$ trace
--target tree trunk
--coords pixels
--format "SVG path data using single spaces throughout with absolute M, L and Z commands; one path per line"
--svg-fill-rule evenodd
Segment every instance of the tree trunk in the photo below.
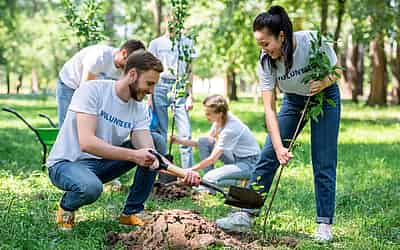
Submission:
M 362 74 L 362 70 L 360 66 L 360 61 L 362 61 L 362 55 L 360 55 L 360 49 L 361 45 L 358 42 L 352 41 L 351 48 L 349 51 L 349 59 L 347 62 L 347 80 L 352 90 L 351 97 L 352 95 L 352 101 L 356 103 L 358 103 L 358 96 L 362 94 L 362 78 L 363 78 Z
M 21 72 L 18 76 L 18 80 L 16 86 L 16 93 L 19 94 L 20 90 L 22 87 L 23 74 L 22 76 Z
M 337 0 L 337 24 L 334 35 L 334 49 L 337 55 L 338 53 L 338 41 L 340 34 L 342 22 L 343 16 L 345 12 L 345 4 L 346 0 Z
M 322 34 L 326 34 L 327 30 L 327 26 L 328 10 L 328 0 L 321 0 L 321 32 Z
M 391 59 L 391 67 L 392 75 L 393 87 L 391 92 L 392 96 L 392 103 L 396 104 L 400 104 L 400 44 L 398 41 L 397 46 L 397 47 L 395 51 L 395 57 Z
M 36 73 L 35 69 L 32 69 L 31 78 L 31 90 L 32 94 L 36 94 L 38 92 L 39 88 L 37 73 Z
M 347 99 L 351 98 L 352 94 L 352 87 L 350 82 L 349 81 L 349 71 L 348 67 L 349 56 L 351 48 L 351 36 L 345 38 L 344 47 L 342 50 L 343 52 L 339 54 L 338 61 L 339 59 L 340 65 L 346 69 L 342 71 L 342 76 L 340 79 L 340 84 L 342 92 L 342 98 Z
M 154 21 L 156 25 L 156 27 L 157 37 L 161 36 L 161 31 L 162 13 L 162 0 L 153 0 L 154 9 L 153 10 Z
M 364 50 L 365 52 L 364 46 L 362 43 L 358 43 L 359 50 L 358 51 L 357 71 L 358 73 L 357 81 L 355 82 L 356 86 L 354 90 L 358 96 L 362 96 L 364 93 L 363 89 L 364 73 Z
M 8 65 L 6 65 L 6 77 L 7 93 L 9 96 L 10 92 L 10 83 L 11 85 L 10 80 L 10 73 Z
M 236 74 L 233 69 L 228 69 L 226 77 L 226 91 L 228 98 L 230 101 L 234 101 L 238 100 L 237 93 Z
M 371 88 L 367 103 L 367 104 L 371 106 L 378 105 L 385 105 L 387 96 L 387 88 L 385 80 L 386 76 L 386 61 L 384 49 L 384 44 L 383 37 L 382 33 L 377 33 L 375 39 L 371 41 L 370 45 L 371 61 L 372 70 L 371 79 Z

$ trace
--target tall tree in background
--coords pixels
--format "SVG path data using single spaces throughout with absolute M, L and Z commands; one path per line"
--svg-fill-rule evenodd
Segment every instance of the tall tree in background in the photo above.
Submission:
M 343 17 L 345 12 L 345 6 L 346 0 L 337 0 L 336 3 L 336 15 L 337 23 L 334 34 L 334 49 L 337 55 L 338 53 L 339 55 L 338 46 L 338 42 L 342 26 Z
M 17 45 L 12 41 L 15 41 L 16 37 L 15 31 L 17 26 L 16 24 L 17 18 L 17 6 L 16 1 L 12 0 L 6 0 L 1 2 L 0 3 L 0 65 L 3 65 L 5 70 L 5 74 L 7 89 L 7 94 L 10 94 L 11 84 L 10 75 L 11 73 L 12 63 L 9 59 L 12 54 L 13 48 Z
M 396 43 L 392 45 L 392 49 L 390 57 L 390 62 L 392 74 L 392 78 L 393 88 L 391 92 L 392 98 L 392 102 L 395 104 L 400 104 L 400 34 L 398 34 L 398 35 Z
M 369 44 L 370 55 L 371 59 L 370 92 L 367 103 L 369 105 L 385 105 L 387 100 L 387 62 L 384 47 L 384 42 L 390 33 L 393 27 L 395 17 L 398 16 L 398 9 L 394 8 L 393 3 L 398 1 L 386 0 L 352 0 L 349 7 L 349 11 L 354 28 L 354 34 L 357 40 L 363 41 L 365 44 Z
M 321 10 L 321 26 L 320 24 L 321 33 L 325 35 L 326 34 L 328 30 L 327 29 L 328 9 L 328 0 L 320 0 Z
M 161 36 L 162 31 L 161 28 L 162 18 L 163 0 L 153 0 L 153 10 L 154 20 L 156 27 L 156 35 L 157 37 Z
M 372 69 L 371 76 L 371 89 L 370 94 L 368 98 L 367 104 L 372 105 L 386 105 L 387 90 L 386 73 L 387 75 L 386 66 L 386 58 L 384 48 L 384 35 L 380 31 L 370 43 L 370 49 Z

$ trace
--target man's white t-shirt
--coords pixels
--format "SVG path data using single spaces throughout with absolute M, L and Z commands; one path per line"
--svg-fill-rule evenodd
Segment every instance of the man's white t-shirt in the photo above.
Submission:
M 296 47 L 293 56 L 293 65 L 287 74 L 286 71 L 284 62 L 279 60 L 276 61 L 277 70 L 271 69 L 267 60 L 264 60 L 264 64 L 259 63 L 259 74 L 261 91 L 273 90 L 277 82 L 281 91 L 285 93 L 301 95 L 306 96 L 310 93 L 309 84 L 303 84 L 302 81 L 305 76 L 310 73 L 309 64 L 309 58 L 311 47 L 312 34 L 316 37 L 316 31 L 299 31 L 294 33 L 294 37 L 296 40 Z M 325 43 L 323 43 L 322 50 L 325 52 L 329 59 L 331 66 L 334 66 L 337 62 L 337 57 L 332 47 Z M 262 58 L 264 54 L 262 54 L 260 58 Z
M 78 112 L 94 115 L 97 117 L 96 136 L 106 142 L 115 146 L 121 145 L 129 136 L 132 131 L 141 130 L 149 130 L 150 121 L 147 106 L 144 102 L 138 102 L 131 99 L 126 103 L 116 95 L 115 85 L 115 81 L 109 80 L 93 80 L 86 83 L 76 90 L 73 96 L 63 125 L 60 130 L 54 145 L 49 155 L 47 163 L 49 167 L 62 160 L 75 161 L 84 159 L 99 158 L 99 157 L 81 151 L 78 138 L 76 114 Z
M 257 155 L 260 153 L 260 148 L 255 138 L 247 126 L 241 121 L 237 117 L 230 113 L 229 112 L 225 126 L 218 131 L 218 138 L 216 142 L 215 147 L 226 152 L 230 152 L 236 157 L 247 157 Z M 215 122 L 210 130 L 215 130 L 216 126 Z
M 160 78 L 172 79 L 176 79 L 176 73 L 178 65 L 178 55 L 179 57 L 178 48 L 178 44 L 175 44 L 173 51 L 172 48 L 172 42 L 169 37 L 169 35 L 164 35 L 151 41 L 149 45 L 149 51 L 161 61 L 165 70 L 160 74 Z M 179 44 L 180 50 L 183 51 L 183 48 L 186 46 L 189 52 L 189 56 L 193 59 L 197 57 L 192 40 L 186 37 L 182 37 L 182 38 Z M 186 62 L 179 60 L 179 75 L 180 77 L 186 74 Z M 174 73 L 171 73 L 171 69 L 172 69 Z
M 119 49 L 104 45 L 94 45 L 85 48 L 81 50 L 77 53 L 69 60 L 65 63 L 60 72 L 59 75 L 60 80 L 67 86 L 73 89 L 77 89 L 85 80 L 83 78 L 83 72 L 89 72 L 95 75 L 97 79 L 110 79 L 115 80 L 119 79 L 122 71 L 116 68 L 114 61 L 114 55 Z

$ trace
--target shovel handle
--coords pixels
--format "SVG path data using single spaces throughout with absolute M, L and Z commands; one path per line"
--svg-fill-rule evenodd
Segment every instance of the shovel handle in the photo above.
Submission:
M 181 168 L 171 164 L 169 164 L 166 170 L 172 173 L 181 178 L 183 178 L 186 176 L 186 172 Z M 204 186 L 212 189 L 223 194 L 225 196 L 227 195 L 225 191 L 221 188 L 214 184 L 206 181 L 201 179 L 200 184 Z
M 172 173 L 178 177 L 183 178 L 185 178 L 186 174 L 186 173 L 183 169 L 171 164 L 169 164 L 166 169 L 168 171 Z

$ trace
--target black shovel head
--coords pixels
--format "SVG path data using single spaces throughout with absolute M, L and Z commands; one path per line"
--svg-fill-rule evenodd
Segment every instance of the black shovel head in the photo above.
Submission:
M 261 195 L 255 191 L 247 188 L 238 187 L 234 186 L 230 186 L 229 189 L 227 196 L 225 198 L 225 204 L 241 208 L 256 209 L 263 207 L 264 201 Z

